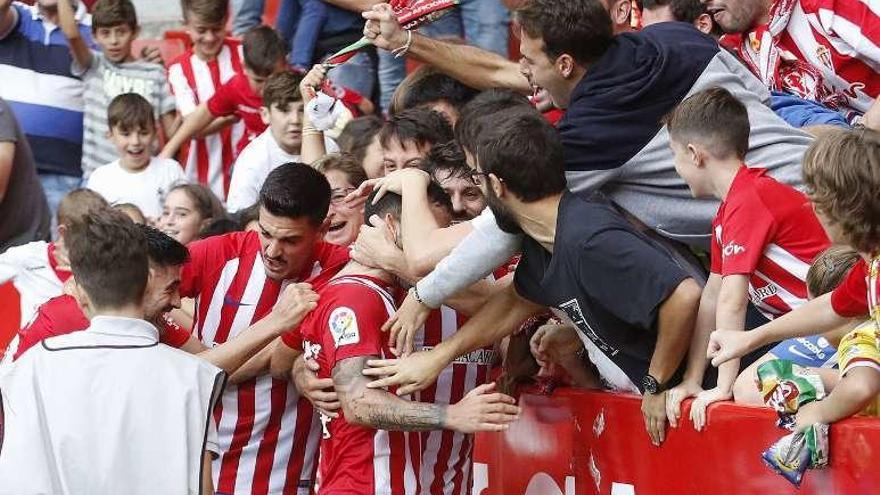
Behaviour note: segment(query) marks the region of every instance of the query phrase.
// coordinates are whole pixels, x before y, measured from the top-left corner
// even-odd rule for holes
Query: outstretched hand
[[[384,3],[373,6],[371,10],[363,12],[362,16],[366,21],[363,31],[364,37],[368,39],[372,44],[381,49],[391,51],[401,47],[406,43],[406,33],[399,23],[391,5]]]

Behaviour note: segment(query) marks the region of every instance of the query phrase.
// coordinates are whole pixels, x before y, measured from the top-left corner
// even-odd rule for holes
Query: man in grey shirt
[[[658,23],[639,32],[611,36],[610,17],[599,0],[530,0],[515,13],[522,28],[520,42],[522,57],[520,65],[475,48],[444,43],[414,33],[409,41],[385,5],[366,13],[365,35],[383,50],[408,46],[407,52],[475,88],[505,87],[528,93],[538,86],[547,90],[555,105],[567,111],[558,127],[565,150],[567,188],[579,194],[599,190],[649,228],[666,237],[699,246],[709,246],[711,220],[719,203],[692,198],[684,181],[676,173],[663,117],[688,95],[715,85],[728,89],[747,106],[752,126],[747,165],[767,168],[776,179],[801,188],[801,159],[811,141],[810,136],[785,124],[767,105],[770,95],[761,82],[711,38],[684,23]],[[519,249],[520,238],[500,232],[490,213],[486,212],[472,223],[474,231],[411,292],[396,316],[392,331],[411,331],[421,325],[429,308],[482,277]],[[399,384],[407,379],[399,375]]]
[[[11,247],[38,240],[49,240],[50,232],[50,216],[46,198],[39,180],[30,147],[5,99],[0,99],[0,253]]]

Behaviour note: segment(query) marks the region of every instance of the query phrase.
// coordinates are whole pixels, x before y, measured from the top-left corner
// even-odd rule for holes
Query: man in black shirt
[[[517,107],[491,115],[493,126],[464,147],[476,150],[476,156],[468,157],[475,167],[471,178],[481,187],[500,227],[508,233],[525,233],[522,259],[516,271],[514,284],[493,296],[481,310],[451,338],[429,351],[414,354],[402,360],[375,362],[376,369],[364,372],[375,376],[394,374],[393,382],[406,384],[397,391],[404,394],[428,386],[444,366],[460,355],[492,343],[513,332],[522,320],[547,306],[571,321],[608,388],[644,394],[642,406],[647,431],[656,446],[665,439],[666,391],[677,382],[691,338],[701,292],[699,287],[671,258],[636,231],[603,198],[575,196],[566,190],[562,147],[557,133],[535,110]],[[380,379],[371,385],[382,386],[392,381]]]

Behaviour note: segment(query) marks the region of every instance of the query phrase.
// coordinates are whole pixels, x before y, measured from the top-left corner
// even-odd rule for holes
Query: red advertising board
[[[762,463],[761,452],[787,432],[775,426],[775,413],[767,409],[722,403],[709,406],[707,428],[697,433],[689,420],[668,431],[665,443],[660,447],[653,446],[647,437],[638,397],[598,392],[558,390],[551,397],[525,393],[519,400],[524,409],[522,417],[505,433],[478,434],[474,456],[475,494],[579,495],[586,494],[640,495],[651,494],[855,494],[880,493],[880,421],[873,418],[853,418],[831,426],[830,466],[826,469],[808,471],[799,490]],[[682,412],[686,419],[689,409],[689,401]]]

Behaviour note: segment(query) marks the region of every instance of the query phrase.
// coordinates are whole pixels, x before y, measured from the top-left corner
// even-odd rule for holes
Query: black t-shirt
[[[585,199],[566,192],[559,205],[554,250],[552,254],[531,238],[525,237],[522,258],[516,270],[514,284],[519,295],[536,303],[563,311],[576,326],[583,340],[588,340],[595,345],[590,359],[603,371],[596,358],[607,360],[606,366],[620,368],[614,373],[624,373],[641,391],[641,382],[648,369],[656,342],[656,326],[659,307],[688,275],[667,255],[629,225],[612,206],[597,198]]]

